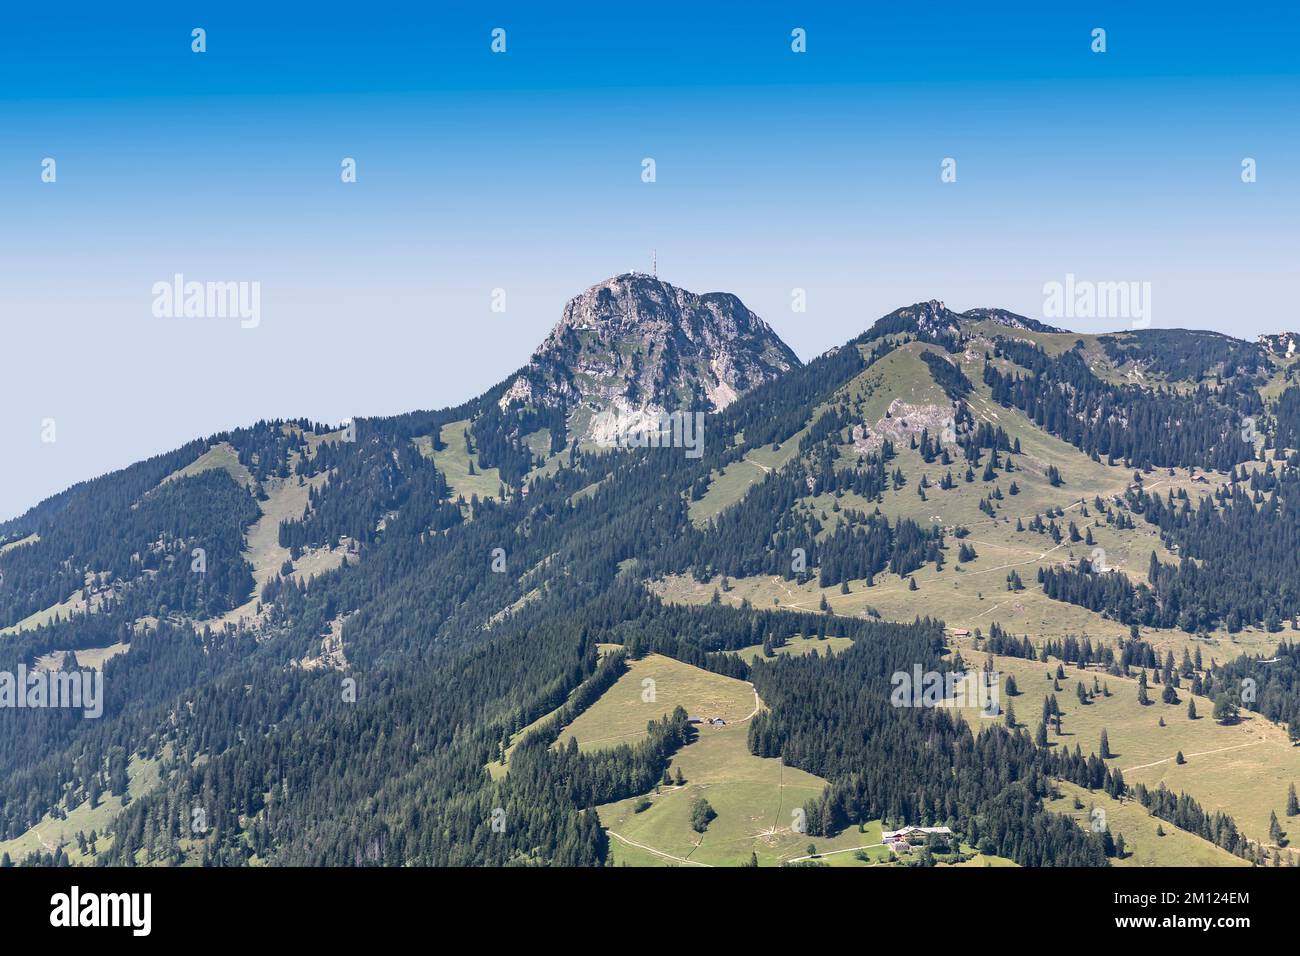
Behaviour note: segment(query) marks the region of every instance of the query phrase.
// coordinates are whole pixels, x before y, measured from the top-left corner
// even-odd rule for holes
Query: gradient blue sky
[[[267,417],[343,418],[459,403],[521,366],[576,292],[617,272],[647,268],[657,248],[660,277],[691,290],[733,290],[805,358],[844,341],[899,305],[936,297],[959,309],[990,304],[1041,317],[1044,282],[1077,277],[1151,282],[1153,326],[1209,327],[1243,336],[1300,326],[1294,296],[1300,204],[1300,15],[1292,5],[1102,4],[728,5],[492,5],[483,9],[317,4],[300,11],[263,4],[40,5],[6,10],[0,48],[0,516],[9,516],[72,483],[213,432]],[[154,318],[151,285],[180,272],[190,279],[262,283],[262,324]],[[342,157],[357,159],[359,183],[340,183]],[[507,29],[508,53],[489,52],[492,28]],[[207,29],[208,53],[190,52],[192,27]],[[58,160],[58,183],[39,181],[44,156]],[[958,182],[940,183],[942,158],[958,160]],[[790,52],[792,28],[807,29],[808,53]],[[1240,182],[1240,161],[1256,158],[1259,182]],[[41,419],[57,420],[58,442],[40,443]],[[640,182],[642,157],[657,160],[657,183]],[[1090,52],[1092,28],[1107,29],[1107,53]],[[507,290],[507,313],[489,311],[493,288]],[[790,310],[793,287],[807,289],[807,313]],[[1072,322],[1080,331],[1125,327],[1125,323]]]

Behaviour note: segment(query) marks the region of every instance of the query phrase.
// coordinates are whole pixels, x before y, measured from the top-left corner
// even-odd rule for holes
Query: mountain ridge
[[[699,301],[719,300],[749,319],[762,342],[788,364],[787,368],[775,370],[776,363],[759,367],[754,379],[735,389],[728,376],[734,367],[725,365],[711,389],[700,386],[701,410],[716,411],[726,407],[748,388],[804,364],[771,326],[742,304],[738,296],[727,292],[691,293],[647,273],[621,273],[596,284],[569,300],[559,321],[535,349],[527,365],[458,407],[465,408],[497,392],[496,403],[501,410],[534,402],[570,410],[565,402],[580,403],[589,396],[556,369],[562,361],[564,335],[584,321],[579,302],[624,283],[648,283]],[[942,334],[960,330],[971,324],[988,321],[1010,330],[1061,335],[1082,335],[998,307],[978,306],[959,312],[948,308],[942,300],[930,299],[900,307],[876,319],[851,342],[901,333]],[[1227,333],[1193,329],[1145,329],[1091,334],[1104,342],[1174,333],[1210,336],[1253,348],[1273,357],[1290,359],[1300,345],[1300,333],[1286,332],[1258,335],[1253,342]],[[229,430],[194,439],[171,451],[163,451],[124,468],[112,469],[70,485],[0,523],[0,531],[86,485],[193,447],[198,455],[228,434]],[[415,410],[370,418],[394,419],[421,412]],[[631,402],[624,407],[626,421],[638,420]],[[847,343],[829,347],[819,357],[834,355]],[[265,420],[277,423],[310,421],[291,417]],[[601,437],[589,428],[579,436],[590,440]],[[590,309],[587,313],[610,318],[609,310]],[[672,410],[651,400],[643,404],[661,410]],[[557,390],[552,397],[547,394],[548,387]],[[594,416],[584,417],[588,425]]]
[[[771,326],[742,304],[738,296],[727,292],[691,293],[647,273],[630,272],[614,275],[568,300],[561,318],[534,351],[527,365],[458,407],[465,408],[496,393],[496,403],[501,411],[535,402],[565,412],[566,416],[590,394],[579,388],[557,367],[563,363],[563,340],[566,333],[584,321],[580,303],[624,283],[647,284],[685,295],[697,301],[719,300],[752,322],[761,342],[789,365],[775,372],[775,364],[764,366],[759,362],[756,377],[737,390],[729,383],[726,365],[710,389],[700,385],[701,410],[716,411],[726,407],[748,388],[804,364]],[[947,334],[986,320],[1008,330],[1061,335],[1082,335],[998,307],[978,306],[959,312],[948,308],[942,300],[930,299],[900,307],[874,320],[851,343],[898,333]],[[1179,332],[1227,340],[1276,358],[1290,359],[1300,345],[1300,333],[1284,332],[1257,336],[1254,342],[1218,331],[1189,329],[1145,329],[1092,334],[1103,343]],[[116,468],[82,480],[33,504],[22,512],[0,522],[0,533],[38,510],[44,510],[74,490],[185,449],[197,448],[196,456],[227,435],[229,430],[194,439],[172,451],[163,451],[124,468]],[[634,424],[654,417],[643,410],[673,410],[651,400],[640,404],[625,402],[620,405],[621,421]],[[577,430],[580,439],[595,441],[608,437],[593,425],[595,409],[587,409]],[[415,410],[370,418],[394,419],[421,412]],[[585,314],[611,318],[609,310],[587,309]],[[834,355],[847,343],[829,347],[820,357]],[[305,418],[276,418],[272,422],[308,422]],[[4,540],[14,541],[12,530]]]
[[[1300,461],[1300,386],[1288,385],[1283,364],[1248,343],[1168,330],[1104,337],[1051,331],[1000,309],[954,313],[935,300],[896,310],[838,349],[806,364],[790,361],[736,297],[680,293],[644,274],[580,295],[538,365],[555,401],[502,400],[513,377],[456,407],[356,420],[343,430],[306,421],[266,421],[204,440],[72,489],[2,526],[0,670],[99,661],[109,690],[102,724],[0,709],[0,840],[25,840],[106,790],[121,798],[127,767],[153,767],[156,789],[132,792],[90,854],[38,846],[22,862],[62,853],[120,863],[539,863],[600,865],[610,857],[603,806],[652,793],[679,749],[697,746],[683,721],[652,707],[632,721],[648,734],[614,750],[555,747],[564,728],[648,652],[753,684],[767,710],[755,715],[746,753],[815,774],[829,789],[804,807],[819,839],[918,799],[946,813],[966,838],[997,830],[1012,835],[990,849],[1016,862],[1105,862],[1088,836],[976,769],[953,790],[952,761],[1014,756],[1021,780],[1059,778],[1121,792],[1107,765],[1041,747],[999,725],[970,740],[942,715],[899,712],[880,693],[893,669],[946,667],[956,654],[1043,655],[1105,671],[1113,687],[1214,636],[1254,654],[1298,607],[1273,578],[1300,581],[1288,502]],[[700,458],[669,446],[611,451],[584,439],[583,415],[630,396],[710,406]],[[727,322],[744,323],[754,338],[734,360],[758,369],[734,398],[711,407],[711,336]],[[212,793],[222,822],[208,837],[176,843],[167,806]],[[1257,855],[1271,807],[1232,802],[1250,837],[1223,844],[1236,855]],[[1217,543],[1250,533],[1269,560],[1245,567]],[[1211,659],[1182,678],[1210,697],[1230,676]],[[817,648],[823,634],[837,650],[785,668],[765,663],[792,646]],[[656,324],[661,347],[617,354],[645,323]],[[863,725],[898,743],[888,767],[863,740]],[[1224,792],[1198,778],[1186,787],[1207,806],[1224,805]],[[1282,693],[1260,695],[1269,722],[1290,716]],[[519,822],[503,834],[487,828],[497,806]],[[939,618],[966,631],[996,627],[986,641],[943,631]],[[927,753],[939,741],[944,772],[930,774]],[[853,787],[861,769],[887,789]],[[361,694],[340,701],[339,682],[351,680]],[[1156,385],[1127,381],[1138,364]]]

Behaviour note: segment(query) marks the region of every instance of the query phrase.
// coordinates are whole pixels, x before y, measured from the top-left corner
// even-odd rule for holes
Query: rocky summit
[[[801,364],[798,358],[767,324],[731,293],[692,293],[645,273],[626,273],[593,286],[567,302],[559,322],[498,400],[503,411],[511,406],[562,407],[569,413],[569,431],[580,440],[601,441],[615,420],[624,422],[676,411],[719,411],[748,391]]]

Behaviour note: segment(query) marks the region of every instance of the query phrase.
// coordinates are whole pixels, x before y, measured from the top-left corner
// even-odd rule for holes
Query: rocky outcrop
[[[1300,347],[1300,335],[1288,332],[1273,334],[1265,334],[1258,336],[1257,343],[1266,351],[1273,355],[1281,357],[1292,357]]]
[[[719,411],[751,389],[801,364],[796,356],[762,319],[730,293],[695,294],[643,273],[627,273],[597,284],[568,302],[557,325],[499,399],[502,410],[512,405],[562,406],[572,413],[569,428],[581,440],[593,440],[611,411],[621,419],[631,416],[657,416],[663,412]]]
[[[871,330],[874,335],[907,332],[941,338],[962,334],[964,325],[987,322],[1013,330],[1050,333],[1067,331],[1003,309],[989,308],[976,308],[960,313],[948,309],[943,301],[931,300],[898,309],[877,321]]]

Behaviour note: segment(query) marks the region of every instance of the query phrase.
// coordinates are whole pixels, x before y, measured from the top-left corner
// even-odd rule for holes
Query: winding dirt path
[[[1204,756],[1256,746],[1268,742],[1267,738],[1262,738],[1250,742],[1198,753],[1184,754],[1185,758]],[[1176,759],[1176,757],[1169,757],[1157,761],[1124,769],[1123,773],[1129,773],[1167,763]]]
[[[783,862],[795,863],[829,856],[839,854],[847,853],[870,848],[880,847],[884,845],[882,842],[876,844],[872,844],[829,851],[820,852],[814,856],[807,855],[788,859]]]
[[[623,843],[643,850],[659,857],[688,865],[704,867],[712,867],[711,864],[695,861],[682,857],[675,856],[649,846],[633,841],[608,828],[606,832]]]

